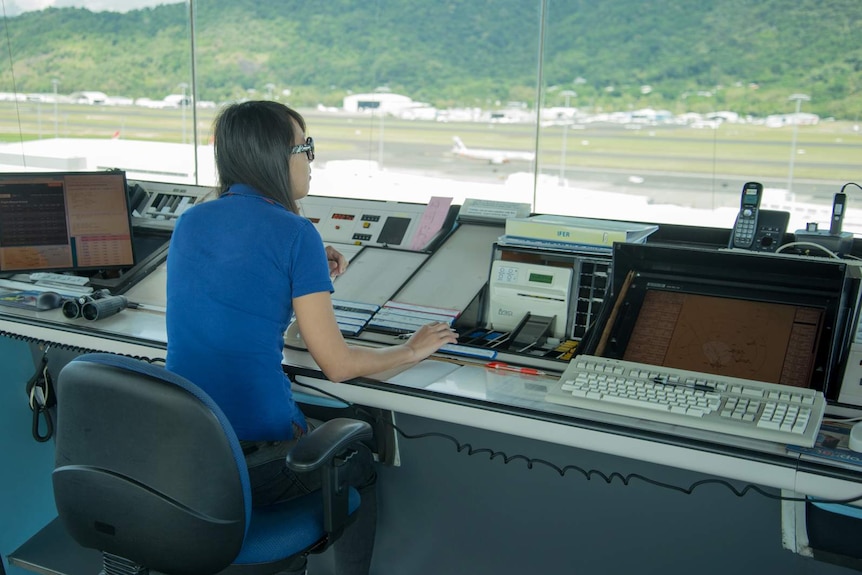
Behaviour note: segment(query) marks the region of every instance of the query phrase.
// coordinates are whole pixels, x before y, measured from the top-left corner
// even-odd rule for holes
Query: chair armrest
[[[373,432],[370,424],[364,421],[346,418],[337,418],[325,422],[300,439],[286,457],[286,466],[296,472],[307,472],[322,469],[323,526],[331,541],[339,536],[348,520],[349,489],[341,472],[342,464],[334,460],[338,455],[348,450],[351,445],[361,441],[371,439]]]
[[[296,472],[309,472],[320,468],[352,444],[361,441],[371,439],[373,432],[370,424],[364,421],[345,418],[336,418],[325,422],[300,439],[292,450],[287,454],[286,461],[287,467]]]

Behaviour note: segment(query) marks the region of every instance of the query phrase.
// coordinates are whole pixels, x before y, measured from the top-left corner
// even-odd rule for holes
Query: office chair
[[[365,422],[341,418],[326,422],[301,439],[286,460],[294,471],[323,471],[323,490],[284,503],[253,509],[246,465],[236,435],[221,410],[205,392],[187,380],[161,367],[127,357],[101,353],[81,355],[63,368],[57,382],[58,409],[53,487],[59,518],[73,539],[82,546],[102,551],[105,575],[132,575],[153,570],[172,575],[200,575],[220,572],[255,575],[259,573],[304,573],[307,553],[321,551],[338,536],[359,504],[359,494],[339,479],[339,469],[352,452],[350,445],[371,438],[371,427]]]

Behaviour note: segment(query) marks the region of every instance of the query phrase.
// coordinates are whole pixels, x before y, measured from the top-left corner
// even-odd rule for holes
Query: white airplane
[[[486,160],[492,164],[503,164],[514,160],[519,161],[533,162],[535,159],[535,154],[531,152],[523,152],[506,150],[486,149],[469,149],[461,140],[458,136],[453,136],[454,145],[452,153],[457,156],[471,159]]]

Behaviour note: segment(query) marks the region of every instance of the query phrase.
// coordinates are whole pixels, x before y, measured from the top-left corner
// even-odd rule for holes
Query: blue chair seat
[[[278,504],[253,509],[251,519],[241,551],[233,562],[235,565],[264,563],[275,561],[311,548],[325,537],[322,495],[319,491]],[[359,493],[350,487],[348,512],[352,514],[358,508],[360,501]]]

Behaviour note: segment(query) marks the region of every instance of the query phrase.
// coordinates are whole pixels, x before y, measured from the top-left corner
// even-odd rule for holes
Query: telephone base
[[[808,231],[810,230],[797,230],[795,233],[795,241],[799,242],[814,243],[830,251],[840,255],[848,254],[852,251],[854,235],[848,232],[841,232],[838,234],[831,234],[826,230]],[[811,251],[811,255],[819,255],[820,250],[815,248]],[[805,246],[798,246],[798,249],[805,250]],[[821,252],[824,256],[828,254]]]

